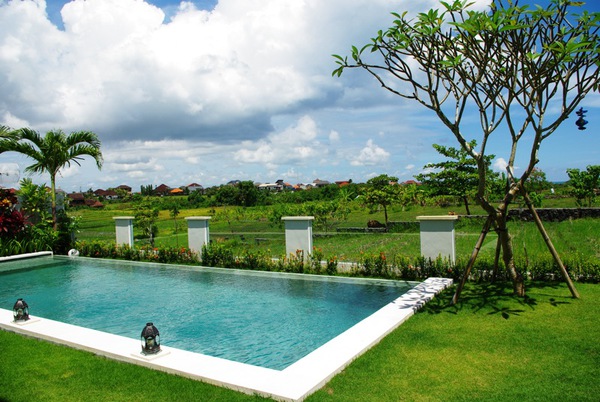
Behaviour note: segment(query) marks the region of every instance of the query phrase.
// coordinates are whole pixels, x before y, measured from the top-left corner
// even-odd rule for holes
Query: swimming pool
[[[0,268],[0,305],[9,310],[19,296],[24,298],[30,306],[30,314],[139,340],[141,330],[146,322],[152,322],[159,328],[163,345],[281,371],[408,291],[417,283],[271,273],[129,262],[125,261],[56,257],[45,257],[37,260],[26,260],[2,264]]]
[[[452,284],[452,280],[444,278],[428,278],[348,329],[282,370],[277,370],[192,352],[165,345],[170,343],[166,334],[161,346],[163,352],[153,356],[145,356],[141,354],[139,335],[145,322],[133,330],[135,339],[41,317],[35,310],[30,309],[31,319],[24,323],[13,322],[12,307],[16,299],[10,301],[8,307],[0,304],[0,330],[5,330],[87,351],[109,358],[203,381],[250,394],[257,394],[283,401],[301,401],[326,383],[355,359],[365,352],[398,327],[438,293]],[[0,273],[15,265],[5,262],[34,256],[19,263],[22,270],[32,269],[47,262],[41,255],[52,255],[50,251],[23,256],[0,257]],[[127,305],[122,302],[114,317],[127,310]],[[156,311],[156,304],[146,303],[149,311]],[[263,273],[261,275],[286,276],[290,274],[277,274]],[[151,300],[152,293],[147,291],[145,300]],[[144,285],[131,282],[131,288]],[[153,264],[153,269],[160,268],[162,264]],[[21,283],[19,287],[27,288],[28,284]],[[178,312],[187,311],[183,306]],[[161,338],[164,331],[161,326]],[[432,349],[431,353],[435,355],[436,351]],[[4,297],[4,289],[0,293]],[[232,274],[239,275],[234,270]]]

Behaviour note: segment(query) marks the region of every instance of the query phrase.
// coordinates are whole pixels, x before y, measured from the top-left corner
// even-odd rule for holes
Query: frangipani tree
[[[537,218],[524,185],[537,164],[540,146],[574,111],[590,91],[598,90],[600,57],[600,13],[589,13],[583,7],[585,3],[567,0],[550,0],[545,8],[513,0],[494,0],[483,12],[473,8],[473,4],[463,0],[440,2],[440,9],[432,9],[411,19],[407,13],[394,13],[395,19],[391,28],[380,32],[363,48],[352,47],[351,59],[334,55],[339,66],[332,74],[340,76],[348,67],[365,69],[387,90],[406,99],[412,100],[433,111],[453,135],[460,146],[476,161],[479,179],[476,198],[487,212],[488,217],[454,300],[458,297],[487,232],[492,226],[498,234],[504,263],[513,281],[515,294],[525,295],[523,274],[515,265],[511,238],[507,226],[507,209],[517,195],[522,194]],[[497,132],[501,135],[503,129],[509,139],[506,192],[498,204],[488,197],[488,171],[486,162],[490,137]],[[478,116],[479,125],[478,147],[471,146],[465,120],[469,114]],[[561,268],[574,297],[579,297],[538,217],[538,226],[550,250]],[[520,174],[516,174],[515,163],[518,151],[527,155],[527,162]]]

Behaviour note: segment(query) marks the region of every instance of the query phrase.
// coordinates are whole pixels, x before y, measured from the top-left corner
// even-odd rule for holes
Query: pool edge
[[[34,317],[37,321],[27,325],[20,325],[13,322],[12,311],[0,309],[0,329],[90,352],[101,356],[199,380],[215,385],[250,394],[257,394],[283,401],[301,401],[324,385],[332,378],[409,318],[420,308],[437,294],[454,283],[449,278],[428,278],[398,298],[301,359],[281,371],[260,367],[163,346],[167,353],[152,360],[144,359],[140,353],[140,342],[137,340],[47,319]]]

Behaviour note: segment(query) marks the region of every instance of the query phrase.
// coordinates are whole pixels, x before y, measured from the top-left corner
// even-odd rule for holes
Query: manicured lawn
[[[441,295],[310,397],[309,401],[597,401],[600,391],[600,285],[576,284],[582,298],[578,300],[570,298],[566,285],[550,283],[529,283],[527,299],[514,298],[510,293],[511,286],[468,285],[458,306],[449,306],[452,290]],[[128,401],[141,400],[164,401],[248,401],[261,399],[136,366],[112,361],[94,355],[0,331],[0,401]]]
[[[583,298],[576,300],[570,298],[565,284],[529,284],[529,295],[525,300],[514,298],[510,293],[510,286],[469,286],[458,307],[449,307],[451,292],[445,293],[391,334],[310,398],[311,402],[322,401],[597,401],[600,393],[600,285],[576,284]]]

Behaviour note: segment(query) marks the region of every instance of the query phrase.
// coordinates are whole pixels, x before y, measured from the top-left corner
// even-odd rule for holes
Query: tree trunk
[[[497,230],[502,248],[502,254],[505,265],[513,282],[513,288],[514,294],[521,297],[525,296],[524,276],[516,270],[514,259],[514,254],[512,244],[512,239],[506,226],[506,219],[500,216],[497,220]]]
[[[384,211],[385,223],[386,231],[388,227],[388,215],[387,208],[385,204],[383,204]]]
[[[571,293],[574,298],[578,298],[580,297],[565,267],[558,253],[552,243],[534,206],[527,192],[523,188],[522,193],[527,205],[533,216],[536,224],[549,250],[558,266],[564,279],[568,286]]]
[[[494,266],[492,276],[492,281],[493,283],[496,279],[497,280],[499,269],[499,261],[501,250],[501,245],[500,238],[498,237],[495,251]]]
[[[467,215],[471,215],[470,209],[469,206],[468,198],[465,194],[462,198],[466,209],[466,213]]]
[[[493,220],[491,216],[488,216],[471,256],[464,273],[460,283],[457,288],[452,300],[453,305],[457,303],[461,293],[464,286],[477,257],[482,245],[491,225],[492,220]]]
[[[57,229],[57,220],[56,207],[57,209],[56,202],[56,193],[55,176],[51,174],[51,211],[53,223],[53,228],[55,232]]]

